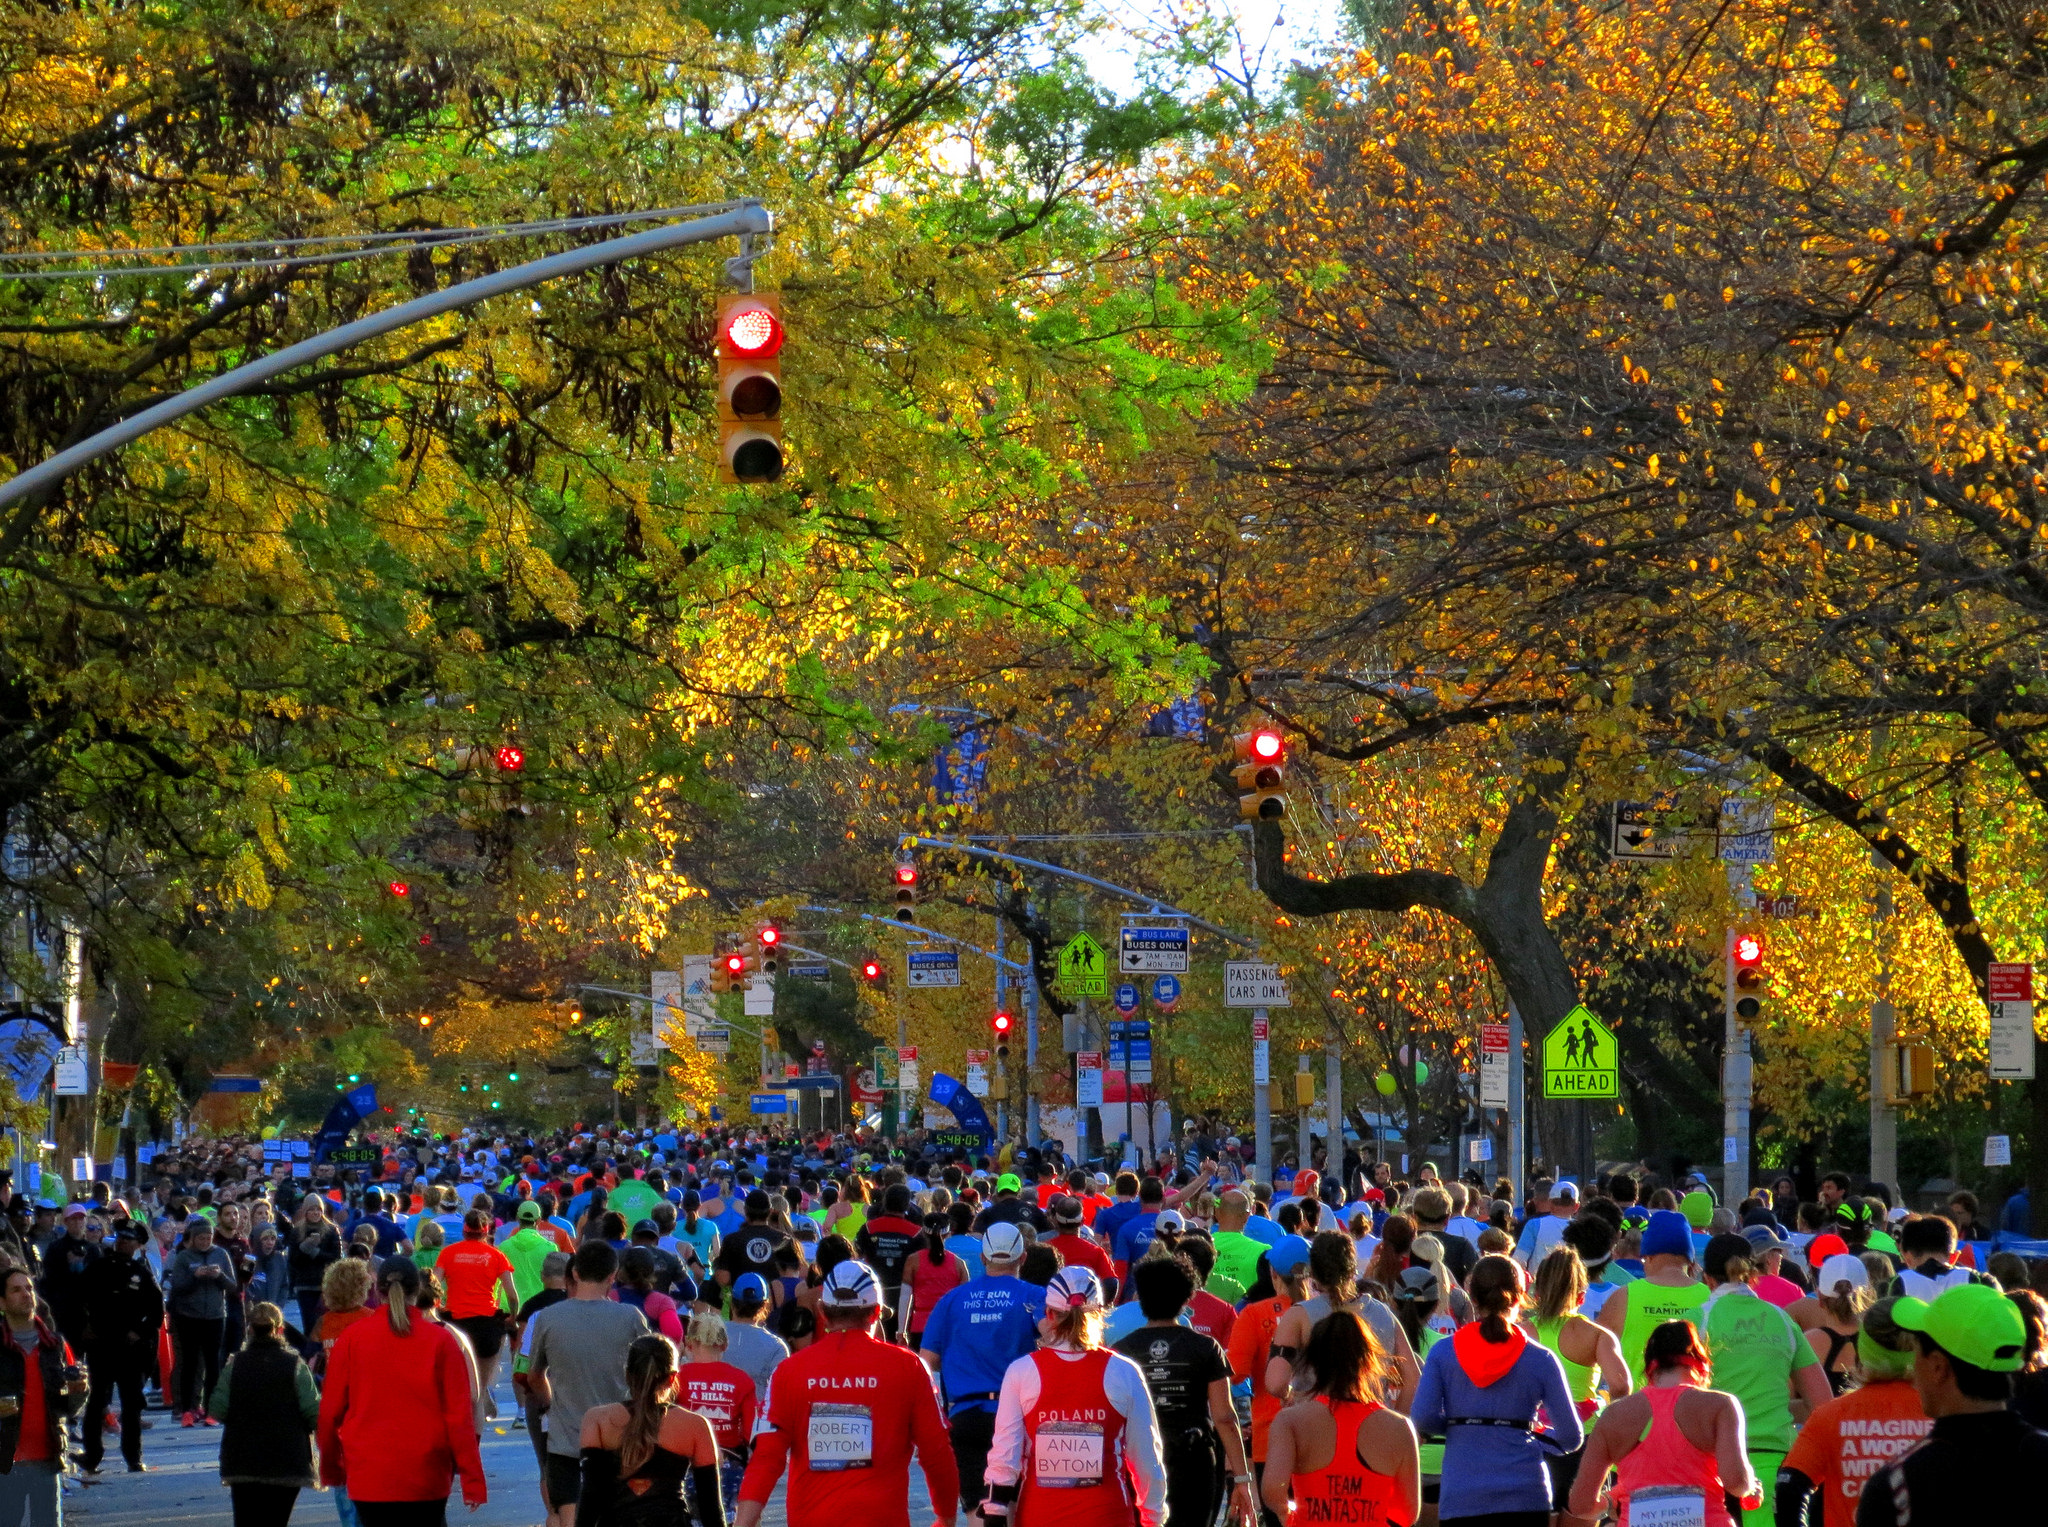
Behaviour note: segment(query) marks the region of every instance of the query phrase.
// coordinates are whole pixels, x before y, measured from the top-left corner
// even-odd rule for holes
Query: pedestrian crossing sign
[[[1548,1034],[1541,1049],[1546,1099],[1618,1098],[1618,1047],[1610,1029],[1584,1004],[1575,1006]]]
[[[1108,966],[1104,949],[1085,932],[1078,934],[1063,947],[1058,961],[1058,983],[1063,994],[1070,997],[1108,996]]]

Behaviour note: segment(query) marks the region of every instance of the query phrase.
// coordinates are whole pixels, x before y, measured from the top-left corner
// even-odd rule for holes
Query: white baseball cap
[[[1015,1223],[997,1222],[989,1226],[982,1236],[984,1261],[1012,1261],[1021,1259],[1026,1253],[1026,1241],[1022,1231]]]
[[[1160,1214],[1155,1224],[1155,1232],[1180,1233],[1186,1230],[1186,1221],[1177,1210],[1167,1209]]]
[[[857,1260],[838,1263],[824,1276],[820,1292],[821,1302],[835,1309],[879,1308],[882,1302],[881,1286],[875,1272],[866,1264]]]
[[[1869,1289],[1871,1285],[1867,1269],[1859,1257],[1852,1254],[1838,1253],[1825,1259],[1816,1273],[1816,1291],[1823,1294],[1833,1294],[1839,1283],[1845,1282],[1853,1289]]]

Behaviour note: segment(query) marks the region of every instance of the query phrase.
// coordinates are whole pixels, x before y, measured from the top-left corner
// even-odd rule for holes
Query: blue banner
[[[972,1152],[986,1150],[993,1133],[992,1126],[979,1099],[972,1094],[962,1082],[943,1073],[934,1073],[928,1095],[938,1106],[952,1112],[960,1127],[958,1134],[977,1137],[975,1143],[969,1144],[963,1140],[956,1142]]]
[[[375,1083],[365,1083],[348,1092],[334,1104],[320,1128],[312,1138],[314,1162],[325,1162],[332,1150],[347,1144],[350,1136],[363,1119],[376,1112],[378,1107]]]

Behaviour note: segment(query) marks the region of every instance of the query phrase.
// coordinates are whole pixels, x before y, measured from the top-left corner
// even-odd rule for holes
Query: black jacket
[[[276,1343],[253,1342],[234,1354],[222,1382],[228,1394],[220,1452],[220,1472],[225,1483],[262,1483],[313,1488],[316,1484],[312,1438],[313,1428],[300,1409],[299,1374],[304,1365],[296,1353]]]
[[[90,1348],[117,1351],[129,1350],[154,1361],[156,1337],[164,1318],[163,1295],[149,1263],[139,1254],[125,1259],[109,1254],[90,1265],[84,1276],[84,1298],[87,1327],[86,1340]]]
[[[75,1339],[80,1337],[85,1319],[85,1288],[92,1269],[106,1254],[99,1243],[88,1241],[75,1242],[61,1234],[45,1247],[41,1291],[63,1332]],[[81,1264],[73,1268],[74,1258]]]
[[[86,1403],[86,1394],[65,1394],[65,1368],[73,1358],[62,1337],[39,1320],[36,1357],[45,1400],[44,1417],[49,1436],[49,1457],[64,1473],[69,1455],[64,1421]],[[27,1358],[9,1332],[0,1331],[0,1393],[26,1394]],[[21,1413],[0,1419],[0,1474],[11,1472],[20,1435]]]
[[[1986,1527],[2040,1519],[2042,1479],[2048,1478],[2048,1434],[2031,1427],[2009,1410],[1944,1417],[1936,1421],[1931,1434],[1903,1458],[1866,1481],[1856,1515],[1857,1527]]]
[[[331,1226],[315,1236],[307,1236],[296,1226],[291,1226],[280,1242],[288,1248],[288,1266],[293,1291],[317,1292],[321,1287],[326,1268],[341,1259],[342,1250],[338,1233]],[[313,1240],[316,1248],[310,1253],[302,1249],[302,1241]]]

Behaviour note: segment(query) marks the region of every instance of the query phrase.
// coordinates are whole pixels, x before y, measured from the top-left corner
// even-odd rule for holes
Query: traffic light
[[[723,974],[725,984],[723,990],[744,990],[754,966],[754,958],[745,951],[733,951],[720,956],[715,965],[715,969]]]
[[[1013,1026],[1013,1015],[1007,1011],[999,1010],[992,1016],[992,1027],[995,1038],[996,1055],[1000,1059],[1007,1059],[1009,1052],[1008,1042]]]
[[[885,968],[879,960],[872,958],[865,959],[860,968],[862,979],[871,983],[878,983],[884,979]]]
[[[470,1077],[466,1075],[459,1076],[459,1092],[467,1094],[471,1089],[471,1081]]]
[[[1246,820],[1276,820],[1285,814],[1286,806],[1283,790],[1286,753],[1284,738],[1276,728],[1264,727],[1235,736],[1234,746],[1237,763],[1233,776],[1240,790],[1240,814]]]
[[[773,924],[764,924],[756,936],[756,945],[759,951],[759,967],[763,973],[773,975],[779,968],[779,954],[781,935],[779,928]]]
[[[387,890],[393,897],[402,899],[409,897],[411,888],[407,882],[399,880],[393,880],[387,884]]]
[[[1884,1053],[1885,1071],[1883,1093],[1886,1102],[1895,1105],[1931,1095],[1936,1091],[1934,1048],[1930,1045],[1916,1040],[1905,1040],[1887,1046]]]
[[[1759,935],[1745,931],[1737,931],[1732,938],[1730,960],[1730,976],[1735,994],[1735,1014],[1745,1023],[1754,1023],[1761,1015],[1761,999],[1766,990],[1767,980],[1763,967],[1764,945]]]
[[[779,356],[784,340],[779,293],[722,297],[717,308],[718,410],[722,480],[728,483],[771,483],[780,479],[784,468],[781,421],[782,393]]]
[[[520,1079],[519,1073],[516,1070],[508,1071],[508,1081],[512,1083],[517,1083]]]
[[[1315,1081],[1312,1072],[1298,1071],[1295,1075],[1296,1104],[1298,1109],[1307,1109],[1313,1107],[1315,1100]]]
[[[915,861],[906,856],[898,859],[893,869],[892,886],[895,905],[894,920],[904,924],[914,924],[919,872]]]
[[[500,771],[509,773],[522,771],[525,760],[525,755],[522,749],[515,745],[508,744],[498,747],[495,753],[495,762]]]

